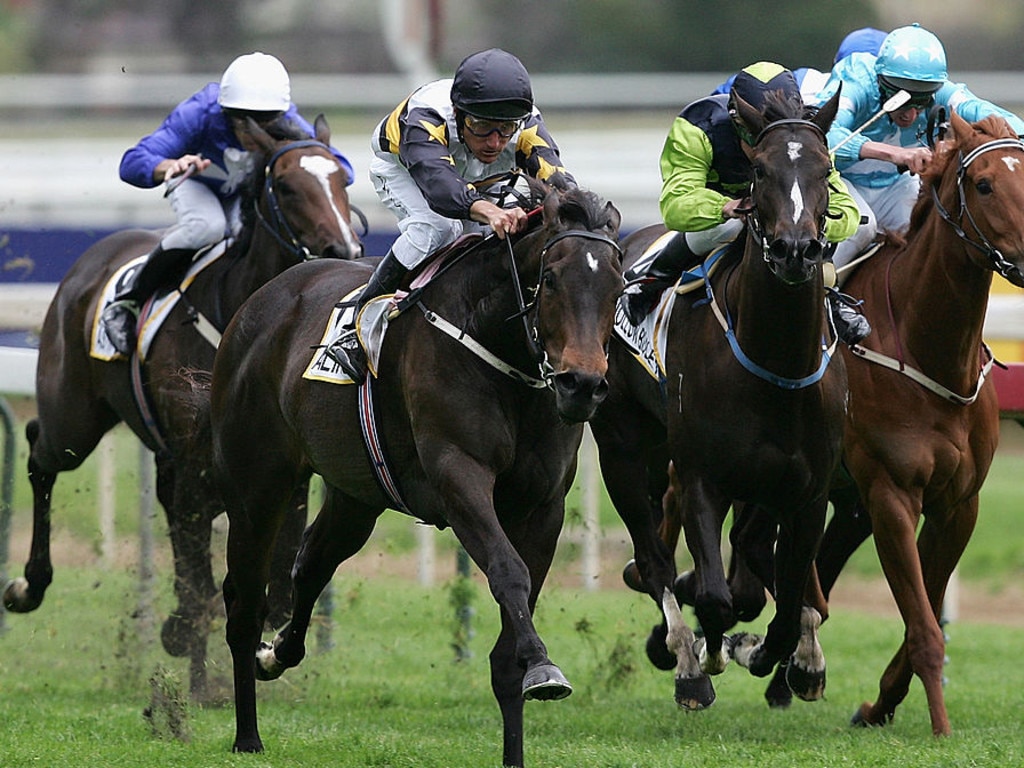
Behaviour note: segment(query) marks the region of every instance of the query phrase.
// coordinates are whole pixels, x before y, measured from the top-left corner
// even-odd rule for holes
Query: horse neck
[[[723,282],[738,344],[745,354],[757,364],[782,376],[800,378],[816,370],[821,361],[825,325],[823,284],[820,267],[810,280],[798,286],[787,285],[773,275],[765,263],[759,243],[753,234],[748,234],[743,259]]]
[[[983,342],[983,329],[993,273],[977,264],[969,248],[934,211],[924,225],[885,265],[886,310],[895,321],[895,328],[902,353],[925,373],[957,391],[973,387],[977,377],[979,350]]]
[[[301,260],[297,255],[288,251],[268,232],[258,225],[253,234],[246,252],[238,258],[232,259],[224,275],[221,292],[223,305],[228,314],[232,314],[251,294],[264,284]]]

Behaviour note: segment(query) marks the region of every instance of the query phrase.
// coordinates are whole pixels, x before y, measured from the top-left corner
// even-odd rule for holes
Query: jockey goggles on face
[[[934,101],[934,92],[915,92],[900,88],[886,82],[884,78],[879,78],[879,89],[882,102],[888,101],[893,96],[900,90],[907,90],[911,98],[896,111],[901,111],[913,108],[913,109],[922,110],[929,108]]]
[[[469,133],[478,138],[488,138],[492,133],[497,133],[499,137],[506,140],[511,138],[520,127],[521,121],[517,120],[497,121],[480,118],[467,114],[464,119],[464,127]]]

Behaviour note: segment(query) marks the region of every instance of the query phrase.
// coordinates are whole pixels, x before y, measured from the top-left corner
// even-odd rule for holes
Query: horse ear
[[[751,135],[755,137],[759,135],[765,126],[765,119],[761,112],[745,101],[740,96],[734,92],[731,97],[736,110],[736,114],[749,130]]]
[[[602,225],[602,229],[612,238],[617,238],[621,221],[621,215],[617,208],[610,201],[605,204],[604,212],[607,217]]]
[[[330,129],[326,118],[324,114],[320,112],[315,119],[314,123],[315,139],[323,144],[328,145],[330,144]]]
[[[561,194],[557,189],[553,189],[544,197],[543,208],[543,218],[545,226],[557,226],[560,222],[560,214]]]
[[[246,117],[244,132],[264,153],[269,155],[274,151],[276,144],[273,138],[264,130],[250,117]]]
[[[834,95],[823,105],[818,110],[811,121],[820,128],[823,133],[827,133],[831,126],[834,120],[838,110],[838,106],[842,88],[840,83],[840,87]]]
[[[956,111],[951,109],[950,114],[950,125],[957,143],[962,144],[967,138],[971,136],[974,130],[970,123],[958,115]]]

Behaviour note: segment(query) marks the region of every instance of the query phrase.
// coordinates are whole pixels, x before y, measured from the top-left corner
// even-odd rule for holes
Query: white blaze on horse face
[[[591,252],[587,252],[586,256],[588,265],[592,272],[598,272],[599,264],[597,260],[592,254]]]
[[[794,224],[798,223],[803,211],[804,207],[802,196],[802,192],[800,188],[798,180],[794,180],[793,186],[790,194],[791,200],[794,206],[793,215],[793,220]]]
[[[1002,159],[1003,161],[1011,172],[1016,172],[1017,168],[1018,168],[1020,163],[1020,159],[1016,157],[1004,156]]]
[[[794,180],[793,186],[791,190],[790,196],[794,206],[793,219],[794,224],[798,222],[802,214],[804,207],[802,192],[799,186],[798,180]],[[787,151],[790,161],[795,164],[798,162],[801,157],[803,148],[802,142],[792,141],[787,143]]]
[[[351,252],[355,253],[359,252],[359,245],[351,228],[335,204],[330,188],[330,175],[339,171],[340,167],[334,160],[321,156],[304,156],[299,159],[301,167],[315,177],[322,187],[341,228],[345,241]]]

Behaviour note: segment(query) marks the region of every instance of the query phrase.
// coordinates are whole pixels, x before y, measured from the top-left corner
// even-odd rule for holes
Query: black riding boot
[[[827,292],[832,320],[839,338],[850,347],[857,344],[871,333],[871,327],[866,317],[858,312],[854,307],[859,303],[855,299],[834,289],[829,289]]]
[[[326,348],[326,354],[337,363],[354,382],[361,382],[365,378],[367,370],[367,362],[364,350],[359,342],[355,321],[361,308],[372,299],[395,291],[408,271],[398,260],[390,250],[377,266],[369,281],[356,299],[351,323],[347,325],[340,336]]]
[[[700,263],[702,257],[694,253],[687,244],[685,233],[679,232],[668,241],[642,275],[631,274],[627,273],[627,281],[638,278],[642,279],[627,293],[624,307],[629,321],[634,325],[639,325],[654,307],[663,291],[677,281],[685,269],[695,266]]]
[[[158,289],[175,281],[186,271],[195,253],[193,249],[165,249],[159,243],[148,256],[142,267],[103,311],[101,319],[108,338],[117,351],[123,355],[130,355],[135,347],[137,322],[141,303]]]

